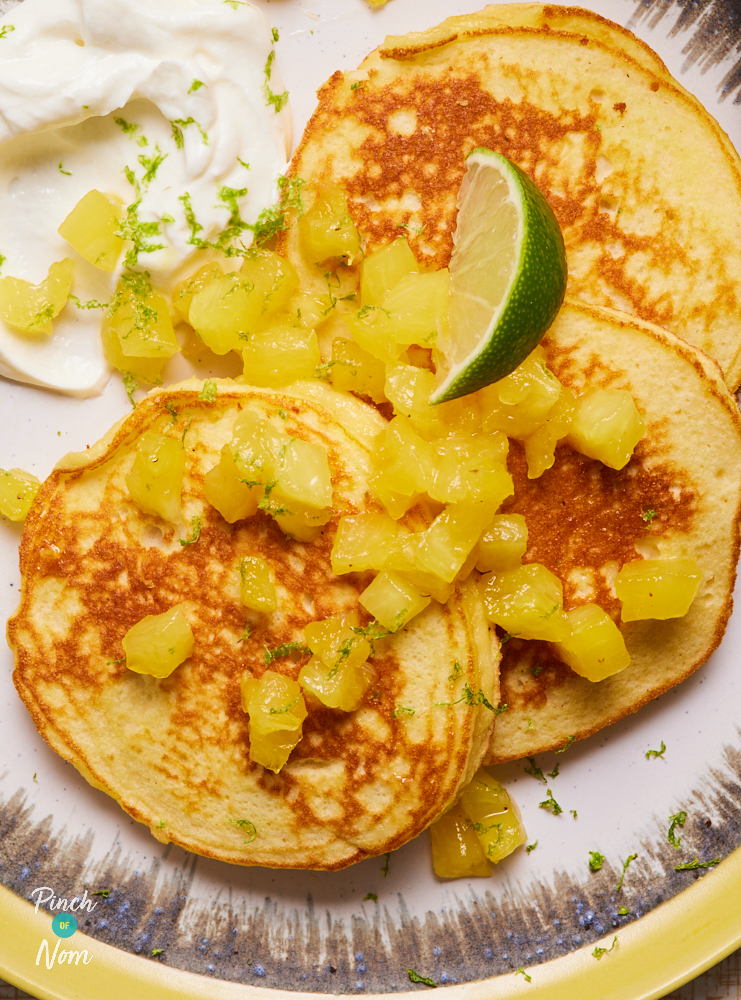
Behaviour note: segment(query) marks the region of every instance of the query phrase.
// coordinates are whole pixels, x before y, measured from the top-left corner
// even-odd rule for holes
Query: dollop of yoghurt
[[[142,239],[145,246],[160,248],[140,252],[135,266],[150,273],[153,286],[166,294],[195,267],[220,254],[195,247],[193,235],[208,242],[224,231],[236,217],[251,225],[279,197],[278,176],[285,171],[290,144],[290,117],[274,57],[275,35],[261,11],[240,0],[25,0],[0,20],[0,254],[4,259],[0,273],[39,284],[53,262],[70,256],[76,265],[72,294],[83,304],[111,301],[125,256],[111,275],[86,262],[56,231],[68,214],[91,188],[119,197],[127,207],[139,201],[134,218],[140,223],[159,223],[157,235]],[[100,393],[110,374],[99,337],[103,310],[76,306],[71,299],[55,321],[51,336],[22,333],[0,321],[0,375],[82,396]],[[251,245],[250,231],[239,234],[243,246]]]

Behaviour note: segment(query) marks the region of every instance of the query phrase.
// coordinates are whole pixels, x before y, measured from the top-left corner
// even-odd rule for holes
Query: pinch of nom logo
[[[57,897],[53,889],[49,887],[39,887],[31,892],[31,897],[36,897],[35,912],[38,913],[39,907],[48,904],[49,910],[64,911],[57,913],[52,922],[52,930],[57,939],[52,953],[47,937],[42,939],[36,958],[36,965],[39,966],[43,956],[48,971],[56,965],[79,965],[81,959],[84,966],[93,961],[86,948],[80,951],[60,948],[63,940],[71,937],[77,929],[77,919],[74,915],[74,910],[92,912],[98,903],[88,899],[86,889],[81,897],[76,896],[69,900],[64,897]]]

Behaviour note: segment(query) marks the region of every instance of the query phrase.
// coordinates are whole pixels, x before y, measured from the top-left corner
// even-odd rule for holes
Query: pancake
[[[305,204],[310,207],[318,185],[331,178],[345,189],[351,214],[370,251],[406,232],[418,261],[435,269],[449,264],[456,218],[456,196],[465,171],[464,158],[475,146],[489,147],[509,157],[530,175],[548,199],[564,232],[569,271],[568,296],[619,310],[664,327],[716,358],[733,390],[741,383],[741,256],[741,165],[729,140],[703,107],[670,77],[662,62],[630,33],[594,14],[574,8],[530,4],[487,7],[481,14],[450,18],[430,31],[387,40],[353,72],[336,72],[319,91],[319,103],[292,161],[290,172],[306,181]],[[322,274],[301,264],[295,226],[282,243],[305,280],[322,287]]]
[[[541,562],[563,581],[565,609],[596,601],[620,624],[620,609],[612,582],[622,564],[642,557],[696,557],[701,574],[699,589],[686,617],[664,621],[646,620],[620,625],[632,661],[626,669],[596,684],[582,678],[555,657],[548,643],[510,639],[504,644],[501,671],[501,700],[509,706],[496,722],[488,760],[499,763],[565,745],[573,737],[581,739],[628,714],[681,681],[704,663],[719,643],[730,615],[739,549],[739,515],[741,511],[741,422],[737,405],[714,362],[668,332],[612,311],[568,300],[543,341],[550,367],[561,381],[579,392],[592,387],[628,389],[648,425],[646,434],[626,468],[617,472],[560,444],[553,468],[529,481],[521,445],[511,441],[509,464],[515,483],[515,498],[504,510],[524,514],[530,531],[524,562]]]
[[[240,678],[248,669],[258,678],[266,668],[264,651],[301,638],[305,624],[356,608],[358,595],[371,580],[368,574],[331,575],[330,553],[338,516],[376,508],[367,489],[371,443],[386,422],[370,406],[318,383],[276,392],[219,380],[216,400],[201,399],[203,384],[195,379],[152,393],[90,450],[65,457],[43,485],[27,520],[20,548],[22,603],[7,627],[15,658],[14,682],[42,736],[94,786],[112,795],[133,818],[149,825],[155,837],[203,855],[238,864],[333,870],[398,847],[422,831],[447,808],[478,767],[487,746],[493,713],[483,705],[434,705],[454,702],[465,682],[497,704],[497,640],[485,621],[481,599],[473,583],[458,587],[446,606],[434,602],[397,635],[378,642],[372,663],[378,675],[357,712],[343,713],[311,702],[301,741],[278,775],[250,761],[247,718],[240,705]],[[289,540],[264,512],[229,526],[204,500],[203,477],[217,462],[238,414],[246,407],[290,435],[327,447],[333,483],[333,519],[311,544]],[[137,438],[153,425],[185,443],[186,463],[181,525],[175,528],[138,510],[124,483]],[[194,654],[165,680],[131,672],[122,661],[122,637],[137,621],[182,603],[195,638]],[[259,554],[269,565],[276,580],[278,611],[263,616],[240,605],[238,559]],[[305,658],[274,660],[270,667],[295,679]],[[410,527],[424,528],[432,517],[421,505],[408,515]],[[190,545],[192,517],[201,517],[200,537]],[[257,835],[246,843],[246,824],[253,824]],[[253,631],[243,638],[248,619]]]

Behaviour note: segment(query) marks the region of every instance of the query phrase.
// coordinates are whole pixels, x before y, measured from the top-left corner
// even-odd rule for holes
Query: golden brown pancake
[[[466,155],[477,145],[500,151],[529,173],[549,200],[563,230],[569,266],[569,295],[594,304],[617,308],[667,328],[716,358],[734,390],[741,380],[741,169],[738,156],[717,123],[668,73],[660,60],[626,30],[589,12],[571,8],[532,4],[487,7],[481,14],[452,18],[430,31],[388,40],[352,72],[336,72],[319,91],[319,105],[292,160],[291,173],[307,181],[305,205],[310,206],[318,184],[333,179],[345,189],[351,213],[370,251],[406,232],[418,260],[431,268],[448,265],[456,219],[456,197],[464,172]],[[295,226],[283,243],[295,264],[320,287],[323,279],[300,264]]]
[[[696,557],[701,573],[700,587],[687,615],[679,619],[639,621],[620,625],[632,662],[625,670],[596,684],[582,678],[557,659],[547,643],[510,638],[503,646],[500,699],[509,707],[497,720],[490,747],[490,761],[501,762],[564,746],[569,737],[583,738],[628,714],[687,677],[708,658],[721,640],[730,612],[739,551],[739,513],[741,509],[741,422],[737,405],[714,362],[668,332],[614,312],[568,300],[543,342],[551,368],[561,381],[579,392],[592,387],[627,389],[631,393],[648,427],[629,464],[618,472],[575,452],[565,443],[558,447],[555,465],[538,479],[529,481],[521,445],[511,441],[509,464],[515,483],[515,499],[504,509],[524,514],[530,532],[525,562],[543,563],[563,581],[565,609],[595,601],[620,623],[620,607],[612,583],[622,564],[642,557]]]
[[[246,865],[334,869],[401,846],[444,812],[477,768],[487,745],[493,714],[483,705],[436,705],[457,700],[465,683],[497,704],[497,641],[486,622],[478,590],[471,584],[458,588],[447,605],[433,603],[400,633],[377,644],[373,665],[378,675],[357,712],[345,713],[311,703],[300,744],[277,776],[249,760],[248,720],[240,705],[240,677],[248,670],[259,678],[266,668],[264,651],[299,639],[306,623],[356,608],[358,595],[370,581],[369,574],[331,575],[330,553],[338,516],[375,508],[366,485],[372,439],[386,423],[371,407],[317,383],[280,391],[259,390],[223,380],[213,403],[199,397],[204,383],[192,380],[152,394],[89,451],[65,457],[42,487],[26,523],[21,545],[22,598],[7,628],[16,663],[14,681],[41,734],[94,785],[115,797],[130,816],[149,825],[156,838],[209,857]],[[314,543],[289,541],[264,512],[229,526],[204,500],[203,479],[232,435],[235,418],[247,407],[282,431],[327,448],[334,489],[334,517]],[[138,436],[153,425],[184,443],[187,459],[180,527],[143,514],[130,498],[124,481]],[[134,673],[124,665],[121,639],[138,620],[182,603],[195,638],[194,654],[165,680]],[[268,615],[248,611],[240,604],[238,560],[256,554],[268,562],[277,583],[278,611]],[[282,657],[270,667],[295,678],[303,661]],[[430,515],[420,505],[410,515],[410,527],[429,524]],[[194,516],[201,517],[200,538],[187,545]]]

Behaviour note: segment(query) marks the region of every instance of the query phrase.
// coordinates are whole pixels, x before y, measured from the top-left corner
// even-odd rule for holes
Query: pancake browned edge
[[[7,627],[16,662],[14,681],[41,734],[94,785],[112,795],[132,817],[149,825],[155,837],[206,856],[240,864],[333,870],[398,847],[421,832],[447,808],[478,767],[487,746],[493,713],[484,706],[453,705],[467,683],[496,705],[498,645],[473,582],[458,588],[446,606],[434,602],[397,635],[379,642],[372,662],[378,675],[357,712],[342,713],[311,702],[301,741],[277,776],[250,761],[247,718],[240,705],[240,678],[247,669],[260,677],[266,668],[263,650],[298,640],[306,623],[355,608],[370,575],[332,576],[330,554],[338,516],[377,508],[367,489],[372,439],[386,423],[370,406],[315,382],[273,392],[217,379],[218,395],[211,403],[200,396],[204,384],[194,379],[151,394],[89,451],[66,456],[44,483],[28,517],[21,543],[22,602]],[[283,432],[328,448],[335,516],[314,543],[290,541],[264,512],[230,526],[204,500],[203,479],[232,435],[235,417],[248,408]],[[152,426],[185,443],[186,462],[181,525],[175,528],[139,511],[124,485],[138,435]],[[144,615],[160,613],[181,602],[196,640],[193,656],[162,681],[127,670],[120,640]],[[269,616],[246,610],[240,603],[238,561],[245,555],[261,555],[274,575],[280,606]],[[270,668],[296,678],[302,661],[275,659]],[[418,505],[407,522],[418,530],[430,522],[430,515]],[[200,538],[186,545],[193,517],[200,517]]]
[[[290,173],[307,181],[305,204],[310,208],[318,182],[335,179],[347,193],[350,212],[370,251],[405,233],[420,263],[439,268],[449,264],[456,218],[456,198],[465,169],[465,156],[477,145],[505,153],[534,179],[554,210],[564,233],[569,269],[569,295],[591,303],[620,309],[667,328],[716,358],[733,390],[741,383],[741,161],[717,122],[673,79],[655,53],[624,29],[584,9],[535,4],[488,6],[481,13],[450,18],[429,31],[391,38],[367,57],[356,71],[335,73],[319,91],[319,103],[292,161]],[[302,269],[295,228],[282,243],[295,265]],[[302,278],[322,286],[321,273],[303,267]]]
[[[701,575],[700,587],[687,615],[678,619],[627,623],[620,625],[632,661],[625,670],[596,684],[582,678],[555,657],[548,643],[509,639],[502,648],[501,697],[509,709],[498,718],[490,746],[489,762],[502,762],[565,745],[571,736],[580,739],[627,715],[691,675],[718,646],[730,615],[739,551],[739,514],[741,510],[741,423],[738,407],[714,362],[672,334],[619,313],[567,300],[543,342],[550,367],[562,382],[579,392],[591,387],[628,389],[648,427],[629,464],[619,472],[578,454],[565,444],[558,447],[554,467],[535,480],[528,480],[522,447],[512,441],[508,463],[515,482],[515,499],[505,510],[524,514],[530,532],[525,562],[543,563],[563,581],[565,609],[595,601],[620,623],[620,606],[612,584],[622,564],[642,557],[696,557]]]

